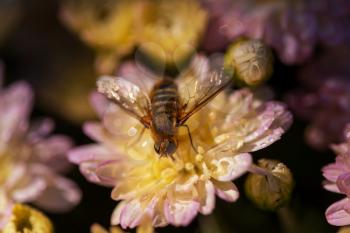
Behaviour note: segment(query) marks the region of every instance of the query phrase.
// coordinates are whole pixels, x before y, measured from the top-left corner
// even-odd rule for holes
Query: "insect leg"
[[[192,147],[195,152],[198,153],[198,152],[193,143],[192,137],[190,131],[189,127],[187,126],[189,125],[183,124],[185,125],[180,125],[181,128],[181,126],[186,128],[188,133],[191,144]]]

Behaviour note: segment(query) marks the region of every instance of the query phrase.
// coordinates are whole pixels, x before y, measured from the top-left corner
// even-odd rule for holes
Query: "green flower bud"
[[[272,53],[269,47],[264,44],[261,40],[253,39],[255,40],[241,40],[234,43],[230,46],[225,55],[224,62],[225,69],[231,73],[234,73],[234,77],[239,84],[251,86],[257,86],[264,82],[271,76],[273,69],[273,58]]]
[[[285,206],[289,202],[293,188],[294,184],[292,174],[288,168],[281,162],[274,160],[262,159],[258,161],[258,167],[252,167],[251,171],[254,173],[249,174],[245,182],[245,190],[248,197],[252,202],[256,204],[259,208],[267,210],[275,210],[280,207]]]

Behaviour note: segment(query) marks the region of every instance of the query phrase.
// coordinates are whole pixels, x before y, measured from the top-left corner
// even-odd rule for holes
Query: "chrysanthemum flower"
[[[11,211],[11,215],[9,221],[1,232],[4,233],[53,233],[53,227],[51,221],[43,214],[37,210],[25,205],[15,204]]]
[[[123,0],[121,1],[107,0],[102,1],[98,0],[87,0],[76,1],[66,0],[62,6],[61,17],[64,23],[71,29],[77,33],[86,44],[97,50],[98,56],[97,63],[96,63],[98,71],[102,73],[110,73],[115,68],[119,58],[131,52],[136,42],[138,28],[137,24],[142,23],[143,22],[140,1],[133,1]]]
[[[65,156],[65,152],[72,146],[72,142],[68,137],[61,135],[49,135],[53,128],[53,121],[46,119],[29,124],[28,120],[32,105],[32,91],[26,83],[22,82],[18,82],[5,89],[0,89],[0,194],[0,222],[5,219],[9,212],[12,202],[31,202],[42,208],[53,211],[63,211],[67,210],[77,203],[80,199],[80,192],[77,186],[71,181],[61,176],[59,173],[65,171],[69,164]]]
[[[230,42],[241,37],[246,37],[254,39],[260,39],[276,50],[279,57],[284,63],[291,64],[299,63],[303,62],[310,57],[317,39],[317,22],[316,17],[304,1],[285,1],[267,0],[263,1],[245,0],[232,1],[226,0],[217,1],[207,0],[202,0],[209,10],[210,14],[209,28],[204,38],[204,47],[212,51],[218,49],[223,48]]]
[[[70,161],[79,165],[82,173],[89,181],[106,186],[113,187],[112,198],[120,202],[114,212],[111,220],[113,225],[120,225],[124,228],[132,228],[137,226],[146,218],[152,219],[153,226],[159,227],[171,224],[177,226],[187,226],[198,213],[209,214],[213,211],[215,204],[215,195],[229,202],[235,202],[239,195],[237,188],[231,181],[245,173],[251,164],[252,159],[249,153],[265,147],[279,139],[291,123],[291,115],[280,102],[264,102],[257,100],[249,90],[245,89],[229,95],[222,93],[203,109],[187,121],[197,152],[192,148],[186,129],[179,128],[179,144],[173,159],[169,157],[161,157],[154,151],[154,142],[149,130],[145,130],[143,136],[137,141],[139,133],[143,127],[139,122],[99,95],[94,95],[93,100],[96,110],[102,118],[100,122],[89,122],[84,127],[85,133],[98,143],[78,147],[69,153]],[[192,75],[197,75],[202,72],[188,72]],[[199,66],[190,68],[198,71]],[[209,67],[201,67],[203,72]],[[198,65],[195,61],[192,66]]]
[[[323,168],[323,176],[327,179],[324,183],[324,188],[330,191],[338,193],[345,194],[346,196],[345,198],[331,205],[326,211],[326,217],[328,222],[333,225],[342,226],[350,224],[350,185],[350,141],[350,125],[349,123],[345,129],[344,133],[346,140],[345,142],[337,145],[333,145],[332,148],[337,155],[335,163],[329,164]]]
[[[177,1],[157,0],[155,1],[150,1],[148,9],[148,16],[145,21],[145,25],[141,29],[139,38],[140,48],[145,54],[161,63],[174,64],[180,63],[195,51],[201,38],[206,25],[206,11],[202,8],[197,0],[181,0]]]
[[[342,132],[347,123],[349,123],[350,115],[350,71],[347,60],[350,53],[350,49],[346,47],[341,47],[324,54],[320,59],[313,62],[304,68],[299,76],[300,81],[303,85],[303,87],[289,93],[287,97],[287,101],[293,111],[300,117],[310,122],[305,133],[308,144],[319,150],[327,149],[331,143],[339,143],[344,140]],[[328,66],[332,63],[335,65]]]

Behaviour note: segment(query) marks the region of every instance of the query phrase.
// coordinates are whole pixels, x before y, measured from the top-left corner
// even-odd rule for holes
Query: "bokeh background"
[[[94,114],[89,105],[88,95],[95,88],[95,80],[98,75],[94,68],[94,51],[82,43],[78,37],[64,26],[58,16],[60,1],[26,0],[20,1],[0,0],[0,18],[12,20],[1,42],[0,49],[0,58],[6,66],[6,83],[11,83],[17,80],[26,80],[32,85],[36,93],[35,106],[33,118],[45,115],[54,118],[56,122],[56,131],[73,137],[77,145],[88,143],[89,139],[81,132],[81,125],[84,120],[94,118]],[[236,203],[230,204],[217,200],[217,207],[211,216],[200,216],[187,228],[167,227],[163,229],[157,229],[157,232],[199,232],[206,233],[213,232],[224,233],[229,232],[240,233],[267,232],[271,233],[284,232],[309,232],[325,233],[334,232],[338,229],[329,225],[325,219],[324,212],[329,205],[339,199],[338,195],[325,191],[321,184],[323,179],[321,169],[326,164],[334,161],[335,155],[329,150],[320,151],[312,148],[305,143],[304,131],[308,123],[296,116],[293,125],[281,140],[266,149],[254,153],[254,159],[265,158],[272,158],[280,160],[288,166],[293,173],[296,185],[294,190],[292,199],[288,208],[277,212],[262,211],[255,207],[245,196],[243,189],[244,176],[237,181],[241,191],[241,197]],[[89,232],[90,225],[96,222],[108,227],[111,213],[117,204],[110,197],[110,189],[101,187],[87,182],[80,174],[76,167],[68,175],[77,182],[83,191],[83,200],[71,213],[57,215],[47,214],[52,219],[57,233]],[[287,93],[300,86],[297,75],[309,61],[296,65],[286,65],[275,55],[274,74],[267,83],[275,92],[275,99],[284,101]],[[316,46],[310,60],[316,60],[324,53],[325,48],[321,46]],[[14,8],[14,12],[11,17],[4,14],[9,6]]]

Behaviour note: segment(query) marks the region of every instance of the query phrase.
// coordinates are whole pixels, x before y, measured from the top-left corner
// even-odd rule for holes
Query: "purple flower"
[[[71,181],[61,176],[60,173],[66,170],[69,164],[65,156],[66,151],[72,146],[72,142],[68,137],[61,135],[49,135],[53,129],[54,125],[52,121],[48,119],[44,119],[30,124],[29,119],[32,106],[33,93],[30,87],[24,82],[18,82],[4,89],[0,87],[0,197],[0,222],[6,219],[7,214],[13,203],[17,202],[22,203],[27,202],[31,202],[44,209],[55,212],[66,211],[79,202],[81,194],[78,187]]]
[[[340,143],[343,139],[342,132],[346,124],[350,122],[350,70],[347,64],[347,60],[350,50],[342,47],[324,55],[321,59],[312,63],[302,70],[299,78],[304,87],[294,91],[287,96],[287,101],[294,112],[303,119],[310,121],[310,125],[306,129],[306,139],[309,144],[318,150],[327,149],[330,143]]]
[[[349,225],[350,223],[350,163],[350,124],[348,124],[344,132],[345,142],[337,145],[333,145],[332,148],[337,155],[335,163],[329,164],[323,168],[323,176],[327,179],[324,183],[324,188],[327,190],[338,193],[345,194],[346,196],[345,198],[331,205],[326,211],[326,216],[327,220],[330,224],[338,226]]]
[[[350,42],[350,34],[348,28],[350,24],[350,7],[348,1],[341,0],[333,1],[328,0],[292,1],[279,1],[275,0],[267,1],[240,0],[236,1],[224,0],[217,1],[208,0],[201,0],[209,12],[209,26],[203,42],[204,49],[211,51],[215,51],[223,49],[231,42],[241,37],[246,37],[254,39],[260,39],[270,46],[275,49],[281,61],[287,64],[299,64],[305,62],[310,58],[317,43],[328,45],[337,45]]]
[[[305,3],[297,6],[287,1],[271,1],[258,3],[249,0],[243,1],[219,1],[203,0],[204,4],[211,13],[211,18],[206,36],[204,38],[204,48],[211,51],[225,47],[227,43],[241,37],[245,37],[262,40],[276,50],[281,60],[288,64],[300,63],[310,56],[316,39],[316,20],[314,16],[307,8]]]

